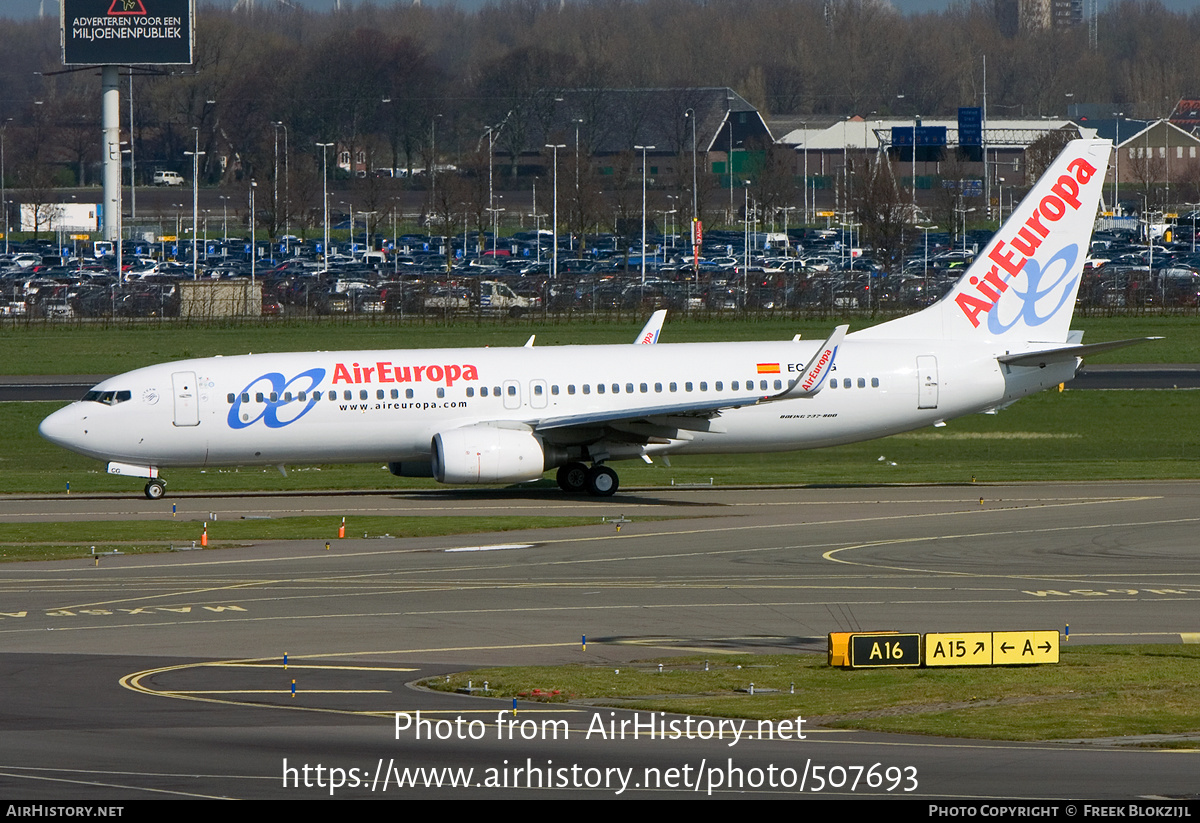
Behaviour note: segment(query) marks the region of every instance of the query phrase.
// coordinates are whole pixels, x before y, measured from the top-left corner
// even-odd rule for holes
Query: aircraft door
[[[174,425],[178,427],[187,427],[199,425],[198,397],[196,376],[194,372],[180,372],[172,374],[172,381],[174,401]]]
[[[508,380],[503,382],[503,402],[505,409],[515,410],[521,408],[521,400],[520,385],[518,381],[512,380]]]
[[[545,380],[532,380],[529,385],[529,395],[531,407],[537,409],[543,409],[547,407],[548,403],[548,389]]]
[[[935,356],[927,355],[916,357],[918,382],[918,409],[936,409],[938,405],[938,398],[939,390],[937,360]]]

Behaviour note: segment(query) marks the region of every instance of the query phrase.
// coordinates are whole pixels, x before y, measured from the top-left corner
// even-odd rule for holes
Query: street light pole
[[[645,256],[647,241],[646,208],[647,204],[647,152],[656,148],[652,145],[640,146],[635,144],[634,151],[641,151],[643,155],[642,174],[642,228],[641,251],[641,283],[644,289],[646,275],[646,265]]]
[[[276,146],[277,140],[278,128],[283,128],[284,132],[285,203],[284,213],[285,221],[285,237],[290,235],[290,170],[287,127],[280,121],[273,121],[276,131]],[[277,181],[276,184],[276,210],[278,210],[278,204]],[[287,253],[289,241],[285,240],[285,253]],[[276,159],[276,179],[278,175],[278,163]]]
[[[130,164],[131,226],[136,217],[136,183],[134,145],[134,112],[133,89],[133,70],[130,68],[129,79],[129,98],[130,132],[129,150]]]
[[[685,111],[685,116],[691,121],[692,139],[692,162],[693,178],[692,195],[693,205],[691,227],[691,240],[693,251],[693,271],[694,277],[698,275],[699,248],[696,235],[697,224],[699,220],[698,213],[698,183],[697,160],[696,116],[694,108],[690,108]]]
[[[4,144],[4,138],[8,123],[13,118],[8,118],[2,123],[0,123],[0,206],[4,211],[4,251],[6,255],[9,253],[9,219],[5,185]]]
[[[557,280],[558,271],[557,267],[558,243],[557,225],[558,221],[558,199],[557,176],[557,151],[561,148],[565,148],[565,144],[546,144],[546,147],[553,149],[553,214],[552,239],[553,245],[551,263],[551,280]]]
[[[324,230],[323,243],[323,259],[328,272],[329,240],[328,192],[327,185],[328,170],[327,165],[327,149],[335,144],[331,142],[329,143],[316,143],[315,145],[322,148],[323,164],[323,226]]]
[[[575,168],[574,172],[575,180],[575,194],[574,203],[576,214],[580,214],[580,222],[582,222],[580,203],[580,191],[579,174],[580,168],[579,145],[579,127],[584,122],[582,118],[574,118],[573,121],[575,125]],[[575,252],[573,244],[574,233],[572,230],[569,235],[569,247],[572,252]],[[582,227],[580,224],[581,234],[581,252],[583,243],[582,234]]]
[[[1117,216],[1119,189],[1120,147],[1119,129],[1120,123],[1120,118],[1124,116],[1124,112],[1114,112],[1115,126],[1116,130],[1114,148],[1115,161],[1113,191],[1112,214],[1115,218]]]
[[[253,179],[250,184],[249,196],[250,202],[250,223],[252,239],[250,252],[251,256],[251,285],[253,290],[256,280],[256,259],[257,255],[256,238],[256,214],[255,195],[257,184]]]
[[[193,158],[193,218],[192,251],[192,262],[193,280],[198,280],[197,264],[198,252],[197,248],[198,224],[198,187],[199,157],[205,153],[198,150],[199,139],[199,127],[193,127],[195,138],[195,149],[191,152],[184,152],[185,156],[190,154]],[[120,271],[120,261],[118,261],[118,271]]]

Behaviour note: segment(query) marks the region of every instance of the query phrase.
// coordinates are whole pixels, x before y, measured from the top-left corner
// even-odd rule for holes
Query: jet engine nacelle
[[[435,435],[432,440],[433,474],[437,482],[453,484],[475,484],[524,482],[540,479],[546,468],[546,457],[541,441],[528,430],[507,429],[484,425],[461,428]]]

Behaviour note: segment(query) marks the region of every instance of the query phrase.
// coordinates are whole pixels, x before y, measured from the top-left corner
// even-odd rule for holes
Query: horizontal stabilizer
[[[1146,337],[1090,344],[1065,346],[1036,352],[1003,355],[996,358],[999,362],[1008,365],[1041,367],[1051,363],[1057,363],[1146,342],[1162,339],[1161,337]]]

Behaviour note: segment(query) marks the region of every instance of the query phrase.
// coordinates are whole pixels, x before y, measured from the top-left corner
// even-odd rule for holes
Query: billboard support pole
[[[121,158],[119,112],[119,67],[115,65],[101,66],[102,98],[102,125],[104,148],[102,159],[103,235],[105,240],[116,242],[120,236],[121,196]]]

